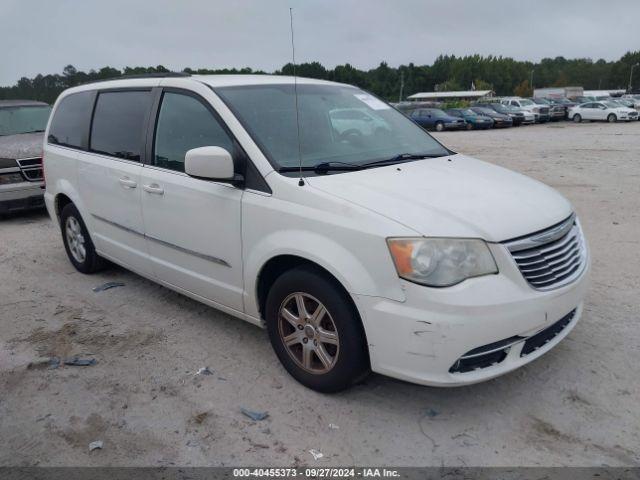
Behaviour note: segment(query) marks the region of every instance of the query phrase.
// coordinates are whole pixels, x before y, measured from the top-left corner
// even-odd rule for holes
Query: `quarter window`
[[[90,119],[94,96],[94,92],[88,91],[68,95],[62,99],[56,108],[54,116],[51,121],[51,125],[49,129],[48,142],[54,144],[70,147],[86,149],[86,141],[90,123]]]
[[[116,92],[104,92],[99,94],[95,109],[91,132],[90,149],[97,152],[133,161],[140,161],[143,142],[143,133],[151,102],[151,93],[147,91],[120,91]]]
[[[233,149],[233,141],[208,108],[199,100],[189,95],[170,92],[166,92],[163,96],[157,123],[154,152],[154,164],[159,167],[184,172],[184,164],[186,152],[191,149],[206,146],[216,146],[221,147],[232,153]]]

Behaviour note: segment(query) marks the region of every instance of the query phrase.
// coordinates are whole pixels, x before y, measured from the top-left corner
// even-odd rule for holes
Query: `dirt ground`
[[[572,201],[581,219],[593,254],[592,284],[583,318],[572,333],[546,356],[509,375],[480,385],[450,389],[424,388],[376,375],[347,392],[324,396],[299,386],[278,363],[264,331],[184,297],[116,266],[93,277],[77,273],[66,258],[58,230],[42,212],[13,216],[0,222],[0,465],[103,466],[372,465],[495,466],[536,465],[624,466],[640,464],[640,324],[640,123],[630,124],[555,124],[487,131],[436,134],[450,148],[525,173],[557,188]],[[47,368],[36,359],[50,356],[96,358],[95,366]],[[270,413],[264,421],[253,421],[239,412],[241,407]],[[92,288],[108,281],[124,281],[125,286],[94,294]],[[103,449],[89,452],[89,442],[103,440]],[[214,375],[194,375],[198,369],[208,365]],[[325,454],[316,461],[309,452],[312,448]]]

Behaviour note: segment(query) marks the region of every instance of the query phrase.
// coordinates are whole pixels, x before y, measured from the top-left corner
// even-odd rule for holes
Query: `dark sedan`
[[[468,130],[475,129],[488,129],[493,127],[494,121],[489,116],[479,114],[470,109],[455,108],[453,109],[446,110],[446,113],[452,116],[464,119],[466,123],[466,127]]]
[[[451,130],[458,130],[466,128],[466,122],[462,119],[446,114],[443,110],[432,108],[421,108],[412,111],[409,116],[412,120],[421,126],[426,129],[435,129],[436,131]]]
[[[507,115],[498,112],[488,107],[482,106],[476,106],[469,108],[477,114],[489,116],[494,122],[494,127],[497,128],[509,127],[513,126],[513,121],[511,117]]]
[[[487,105],[485,106],[492,109],[498,113],[509,116],[513,122],[513,126],[519,126],[527,122],[525,113],[516,107],[513,107],[509,105],[504,105],[500,103],[492,103]]]

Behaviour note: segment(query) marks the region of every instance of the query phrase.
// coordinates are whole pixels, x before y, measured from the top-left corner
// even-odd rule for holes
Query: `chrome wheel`
[[[81,225],[75,217],[71,216],[67,218],[65,225],[65,232],[68,246],[72,256],[79,263],[84,263],[86,256],[85,240],[82,231]]]
[[[278,315],[278,332],[287,352],[295,362],[307,372],[314,374],[324,374],[328,372],[335,366],[339,353],[339,338],[336,326],[330,314],[322,303],[312,296],[301,292],[295,292],[286,297],[280,307]]]

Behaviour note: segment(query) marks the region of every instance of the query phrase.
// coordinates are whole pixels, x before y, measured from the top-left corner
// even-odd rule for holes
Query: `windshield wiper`
[[[362,169],[362,166],[355,164],[343,162],[329,161],[331,162],[322,162],[312,166],[304,166],[301,168],[298,166],[292,166],[282,167],[277,170],[280,172],[312,171],[322,173],[330,171],[350,171]]]
[[[435,158],[440,157],[446,155],[434,154],[415,154],[403,153],[394,156],[390,158],[367,163],[361,165],[362,168],[368,168],[372,167],[390,165],[398,163],[402,163],[407,161],[424,159],[427,158]]]
[[[279,167],[278,172],[312,171],[318,173],[325,173],[331,171],[353,171],[366,169],[406,162],[408,161],[429,158],[437,158],[445,155],[435,154],[417,154],[401,153],[390,158],[361,164],[356,164],[336,161],[322,162],[312,166],[304,166],[301,168],[297,166]]]
[[[33,130],[31,131],[21,132],[21,134],[38,133],[46,131],[43,129],[41,130]]]

